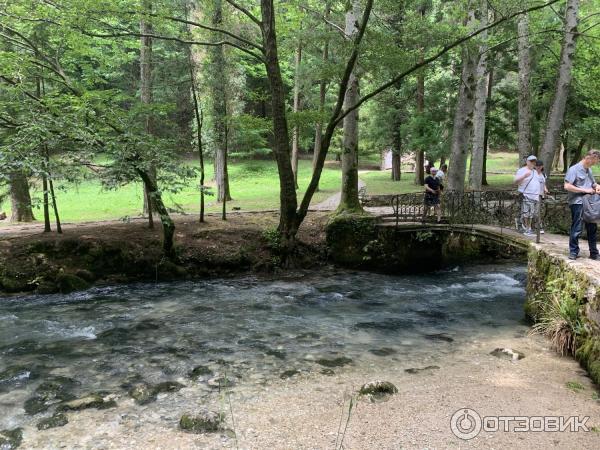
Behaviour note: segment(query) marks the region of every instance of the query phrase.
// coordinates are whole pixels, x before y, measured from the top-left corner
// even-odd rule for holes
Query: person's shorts
[[[428,195],[428,193],[427,192],[424,198],[424,202],[426,206],[435,206],[440,204],[440,196],[438,195]]]
[[[526,198],[523,198],[522,202],[521,213],[522,217],[529,218],[536,217],[539,213],[540,202],[538,201]]]

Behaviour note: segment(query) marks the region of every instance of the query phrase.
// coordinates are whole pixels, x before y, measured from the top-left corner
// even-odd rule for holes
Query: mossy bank
[[[535,324],[534,326],[543,331],[557,349],[564,354],[572,354],[588,372],[595,383],[600,384],[600,281],[592,272],[581,265],[568,262],[566,256],[553,254],[544,250],[544,246],[532,246],[529,252],[528,285],[527,292],[526,314]]]

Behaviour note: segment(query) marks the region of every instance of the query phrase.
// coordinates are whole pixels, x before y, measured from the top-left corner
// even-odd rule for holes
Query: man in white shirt
[[[445,178],[448,166],[445,164],[443,164],[440,169],[440,170],[437,171],[436,178],[438,178],[442,184],[443,183],[445,182]]]
[[[533,220],[539,213],[539,207],[540,187],[539,176],[535,169],[535,164],[537,159],[533,154],[527,158],[526,165],[518,170],[514,178],[514,184],[518,185],[518,190],[522,195],[521,218],[523,229],[523,233],[528,236],[533,235],[532,230],[532,224]]]

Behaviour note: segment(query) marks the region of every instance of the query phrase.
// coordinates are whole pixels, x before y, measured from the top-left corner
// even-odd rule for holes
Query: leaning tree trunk
[[[475,73],[477,64],[477,59],[478,53],[477,48],[464,44],[462,51],[462,67],[460,84],[457,103],[454,118],[450,160],[450,168],[448,176],[448,189],[452,191],[463,192],[465,180],[467,158],[473,122],[473,113],[476,83]],[[468,22],[470,30],[474,28],[475,20],[475,11],[471,8],[469,11],[469,18]]]
[[[582,158],[583,154],[583,150],[587,139],[586,138],[582,138],[579,142],[577,148],[575,148],[571,156],[571,158],[569,166],[571,166],[575,164]]]
[[[293,172],[291,166],[289,136],[286,114],[286,96],[278,59],[278,52],[275,25],[275,12],[273,0],[261,0],[261,10],[262,20],[261,25],[263,40],[263,50],[265,58],[265,66],[270,88],[273,126],[273,152],[278,168],[280,187],[280,217],[279,228],[283,258],[286,259],[295,248],[298,225],[296,215],[297,199]]]
[[[215,156],[215,175],[217,187],[217,200],[220,202],[231,200],[228,175],[227,158],[228,149],[227,134],[227,71],[223,44],[210,47],[209,51],[211,56],[210,66],[210,81],[213,111],[213,121]],[[222,0],[214,0],[214,12],[212,20],[212,25],[218,28],[222,27]],[[215,39],[220,40],[221,36],[215,33]]]
[[[293,112],[298,113],[300,109],[300,69],[302,58],[302,45],[299,41],[295,54],[295,74],[293,98]],[[299,152],[300,128],[297,121],[293,128],[292,143],[292,168],[294,175],[295,185],[298,189],[298,164]]]
[[[337,211],[342,212],[362,211],[358,194],[358,109],[355,109],[343,119],[343,127],[344,131],[342,159],[342,185],[340,202]],[[358,23],[360,11],[360,4],[358,0],[353,0],[350,8],[346,13],[346,18],[345,33],[346,39],[351,40],[358,31]],[[357,74],[355,65],[350,77],[344,100],[344,109],[348,109],[357,103],[359,96],[359,79]]]
[[[152,38],[147,35],[152,33],[152,27],[144,17],[140,21],[140,34],[142,35],[140,39],[140,100],[143,106],[147,108],[151,105],[152,101]],[[149,227],[154,228],[153,213],[153,205],[145,184],[144,187],[144,213],[148,213]],[[144,117],[144,126],[145,132],[149,135],[153,133],[153,126],[150,112],[145,112]],[[142,0],[142,7],[145,12],[152,12],[152,4],[151,0]],[[153,167],[148,174],[156,180],[155,169]]]
[[[313,173],[317,165],[318,152],[321,147],[322,140],[323,126],[322,118],[321,116],[316,124],[312,166]],[[323,77],[319,83],[319,112],[322,117],[325,105],[327,89],[327,82]],[[326,40],[323,48],[322,57],[323,64],[326,65],[329,58],[329,41]],[[329,1],[326,1],[325,6],[325,12],[324,17],[328,20],[330,12],[330,6]],[[319,190],[318,185],[315,191]]]
[[[35,220],[32,209],[32,204],[29,190],[29,186],[27,178],[23,172],[17,171],[9,174],[9,181],[11,204],[11,222],[31,222]]]
[[[518,109],[518,143],[519,161],[518,166],[520,167],[528,156],[532,153],[531,128],[531,97],[530,92],[531,62],[529,38],[528,36],[529,32],[528,15],[523,13],[519,18],[518,23],[518,48],[519,86]]]
[[[541,158],[546,164],[548,174],[552,169],[551,164],[555,159],[556,151],[559,145],[559,140],[561,129],[563,124],[569,88],[571,82],[572,76],[573,61],[575,53],[578,20],[579,0],[567,0],[565,19],[565,27],[560,59],[560,63],[557,83],[553,102],[549,114],[543,143],[540,154]]]
[[[160,217],[163,231],[163,250],[166,257],[171,258],[175,257],[174,246],[174,239],[175,225],[169,214],[167,209],[162,200],[162,198],[155,179],[145,170],[137,168],[136,170],[143,182],[151,203],[154,205],[156,211]]]
[[[478,192],[482,187],[482,175],[483,169],[486,120],[488,85],[488,57],[487,32],[483,31],[480,36],[482,43],[479,47],[479,58],[476,70],[476,85],[473,118],[473,132],[471,161],[469,177],[469,188]],[[481,28],[487,26],[488,20],[488,15],[487,0],[482,0],[480,8],[481,16],[480,23]]]

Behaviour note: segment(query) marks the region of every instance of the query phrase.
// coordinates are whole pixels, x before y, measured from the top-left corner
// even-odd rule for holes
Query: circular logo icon
[[[456,411],[451,418],[451,429],[454,435],[463,440],[469,440],[474,438],[480,433],[482,426],[482,421],[480,415],[474,410],[468,408],[464,408]]]

